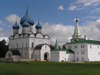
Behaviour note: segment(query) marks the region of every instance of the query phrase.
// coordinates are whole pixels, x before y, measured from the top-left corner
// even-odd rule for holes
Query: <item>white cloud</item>
[[[75,25],[73,26],[74,25],[69,25],[57,24],[53,24],[45,23],[43,26],[43,27],[42,31],[43,29],[43,33],[50,35],[51,39],[51,44],[55,45],[54,44],[57,37],[58,41],[58,43],[63,43],[63,44],[71,41],[69,40],[71,39],[74,32],[74,29]],[[84,25],[79,26],[80,28],[81,33],[83,36],[87,35],[89,39],[93,38],[95,40],[100,40],[100,35],[99,37],[100,31],[100,19],[95,20],[97,21],[92,22],[88,22],[84,23]]]
[[[0,28],[0,31],[4,29],[2,28]]]
[[[99,17],[93,16],[88,16],[85,18],[96,19]]]
[[[78,10],[87,9],[87,6],[98,6],[100,4],[100,0],[78,0],[75,2],[71,3],[68,9],[69,10]]]
[[[10,15],[6,17],[6,20],[13,25],[14,23],[15,25],[16,18],[17,16],[17,23],[20,24],[20,17],[15,14],[10,14]]]
[[[45,34],[48,34],[51,38],[51,44],[53,44],[54,46],[55,42],[56,38],[57,38],[59,44],[63,44],[71,41],[69,40],[71,39],[74,32],[74,28],[76,23],[74,25],[70,25],[58,24],[52,24],[46,23],[42,25],[43,27],[42,31],[44,35]],[[86,22],[80,26],[80,28],[81,34],[85,36],[86,35],[90,38],[92,38],[96,40],[100,40],[100,19],[95,20],[97,21],[89,22],[90,21]],[[4,30],[0,32],[0,36],[1,38],[4,37],[8,38],[8,36],[12,35],[13,31],[14,30],[4,31]],[[36,32],[35,25],[34,26],[34,30],[33,28],[34,32],[33,30],[34,34]],[[20,34],[22,32],[22,28],[20,28]]]
[[[7,25],[2,21],[0,21],[1,26],[2,25]]]
[[[93,10],[90,12],[100,13],[100,8],[97,8]]]
[[[74,3],[79,4],[81,3],[85,6],[87,6],[94,5],[92,6],[97,5],[100,3],[100,0],[78,0]]]
[[[63,10],[64,10],[63,4],[62,6],[61,4],[58,8],[58,9]]]
[[[70,10],[74,10],[78,7],[76,6],[71,6],[67,9]]]

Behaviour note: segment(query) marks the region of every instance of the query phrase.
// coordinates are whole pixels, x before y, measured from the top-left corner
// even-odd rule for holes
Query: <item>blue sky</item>
[[[92,26],[91,24],[93,24],[97,25],[99,23],[100,15],[100,9],[99,4],[100,6],[100,0],[0,0],[0,28],[2,33],[1,37],[6,37],[10,36],[5,34],[6,31],[10,31],[12,29],[12,25],[13,25],[15,20],[14,19],[15,16],[19,17],[17,18],[19,19],[24,16],[24,15],[26,11],[26,3],[30,4],[29,5],[28,7],[29,11],[29,15],[34,19],[35,23],[38,21],[38,17],[40,17],[40,21],[41,23],[44,27],[44,30],[46,26],[45,26],[46,24],[52,27],[51,28],[54,26],[55,27],[64,26],[69,27],[67,26],[72,26],[72,31],[70,36],[72,36],[74,25],[75,27],[75,21],[74,21],[77,16],[79,19],[79,25],[81,26],[80,28],[84,30],[82,26],[88,26],[89,28],[89,25]],[[89,33],[87,33],[87,34],[85,33],[87,35],[90,37],[93,35]],[[97,39],[100,37],[96,38],[95,37],[93,38]],[[80,31],[83,32],[84,35],[84,32],[85,31]],[[13,19],[13,20],[11,19],[12,17]],[[95,29],[97,27],[96,25]],[[51,34],[52,33],[48,32],[49,33]],[[66,34],[67,36],[67,31]],[[56,32],[55,34],[57,34]],[[21,25],[20,26],[21,28]],[[58,29],[59,31],[59,28]],[[68,35],[69,37],[69,34]]]

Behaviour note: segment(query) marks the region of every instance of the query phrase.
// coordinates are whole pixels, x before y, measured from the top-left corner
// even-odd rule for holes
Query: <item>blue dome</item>
[[[27,21],[30,25],[34,25],[34,20],[29,16],[28,12],[28,8],[27,7],[26,14],[21,18],[21,22],[20,20],[21,26],[27,19]]]
[[[29,27],[29,23],[26,21],[21,25],[24,27]]]
[[[13,29],[19,29],[19,25],[17,24],[17,20],[13,26]]]
[[[37,29],[42,29],[42,27],[39,22],[38,20],[38,24],[34,27]]]

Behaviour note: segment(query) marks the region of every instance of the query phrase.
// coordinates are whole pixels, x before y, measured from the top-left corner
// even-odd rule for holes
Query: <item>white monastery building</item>
[[[76,62],[93,61],[100,61],[100,41],[92,40],[88,40],[86,36],[85,37],[81,37],[83,36],[81,35],[78,23],[78,20],[76,20],[76,24],[75,28],[74,33],[72,36],[72,38],[70,42],[65,44],[66,49],[59,49],[58,46],[57,40],[55,44],[55,49],[53,50],[51,50],[50,45],[50,38],[48,34],[44,35],[42,32],[42,27],[39,22],[39,19],[37,25],[35,26],[36,30],[36,33],[34,32],[33,31],[34,20],[29,16],[28,9],[28,5],[27,8],[25,15],[21,18],[20,23],[22,26],[22,31],[23,32],[19,33],[19,25],[17,23],[17,18],[15,24],[14,26],[13,24],[13,36],[12,34],[9,38],[9,51],[6,53],[5,58],[22,59],[40,59],[42,61],[46,61],[44,60],[50,61],[54,61],[59,62],[63,61],[70,62]],[[63,40],[63,37],[62,38]]]

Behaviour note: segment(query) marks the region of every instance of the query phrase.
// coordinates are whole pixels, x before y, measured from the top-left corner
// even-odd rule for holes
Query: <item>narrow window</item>
[[[34,45],[33,42],[32,42],[31,46],[33,49]]]
[[[90,48],[92,48],[92,46],[90,44]]]
[[[45,46],[45,48],[46,50],[47,46]]]
[[[78,62],[78,57],[77,60]]]
[[[84,58],[82,58],[82,61],[84,61]]]
[[[18,48],[18,42],[16,45],[16,48]]]
[[[22,49],[23,47],[23,42],[22,44]]]
[[[27,44],[26,42],[26,46],[27,48]]]

